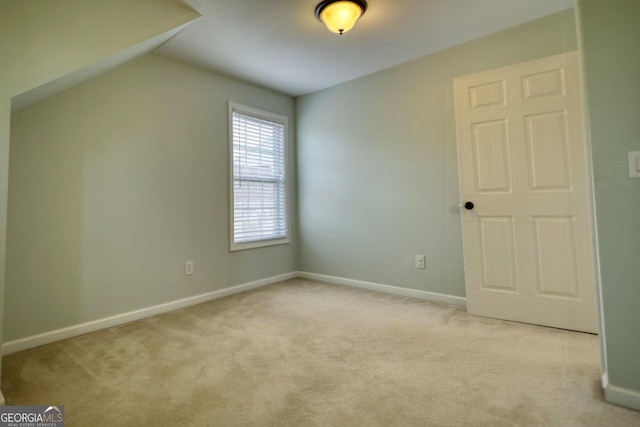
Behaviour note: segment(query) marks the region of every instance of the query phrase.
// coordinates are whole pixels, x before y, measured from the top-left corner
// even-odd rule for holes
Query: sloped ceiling
[[[16,96],[12,100],[12,113],[16,113],[24,110],[50,97],[67,90],[139,56],[149,52],[161,45],[180,31],[188,24],[181,26],[124,50],[83,68]]]
[[[0,1],[0,98],[11,97],[13,111],[22,110],[48,97],[72,87],[140,54],[153,50],[175,34],[187,24],[201,16],[180,0],[48,0],[44,1]]]

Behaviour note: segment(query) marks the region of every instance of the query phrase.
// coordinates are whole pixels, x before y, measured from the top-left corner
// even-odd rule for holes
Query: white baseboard
[[[142,319],[167,312],[202,303],[299,277],[304,279],[315,280],[333,284],[349,286],[396,295],[404,296],[463,307],[466,307],[466,298],[425,291],[411,289],[308,272],[292,272],[215,291],[162,304],[73,326],[4,343],[1,347],[1,354],[5,355],[76,336]],[[607,402],[640,411],[640,392],[616,386],[609,383],[608,376],[605,372],[602,376],[602,384]],[[0,406],[4,405],[4,397],[0,391]]]
[[[3,343],[1,347],[1,354],[5,355],[65,339],[131,322],[186,307],[210,301],[298,277],[335,284],[351,286],[386,293],[410,297],[458,306],[466,307],[466,298],[453,296],[375,283],[305,272],[291,272],[288,273],[199,295],[101,319]]]
[[[385,293],[415,298],[441,303],[458,306],[466,308],[466,298],[419,290],[411,289],[376,283],[350,279],[320,274],[305,272],[298,272],[298,277],[311,280],[315,280],[333,284],[343,285],[361,288]]]
[[[640,411],[640,392],[635,390],[627,389],[609,384],[608,374],[604,374],[602,379],[605,396],[605,400],[610,403]]]
[[[1,347],[1,354],[5,355],[61,340],[127,323],[171,311],[221,298],[298,277],[297,273],[292,272],[211,292],[166,303],[85,323],[3,343]]]

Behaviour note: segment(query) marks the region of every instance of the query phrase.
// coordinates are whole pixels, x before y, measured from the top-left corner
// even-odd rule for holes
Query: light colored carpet
[[[640,413],[604,403],[600,387],[597,338],[591,335],[475,317],[460,309],[394,296],[298,279],[10,355],[4,358],[2,387],[8,405],[65,405],[66,426],[356,426],[499,425],[610,426],[640,425]]]

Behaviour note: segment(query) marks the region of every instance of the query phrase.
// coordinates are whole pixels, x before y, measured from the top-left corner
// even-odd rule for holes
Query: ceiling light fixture
[[[331,32],[342,35],[353,27],[358,19],[364,14],[367,8],[367,2],[364,0],[324,0],[317,5],[315,11],[316,16]]]

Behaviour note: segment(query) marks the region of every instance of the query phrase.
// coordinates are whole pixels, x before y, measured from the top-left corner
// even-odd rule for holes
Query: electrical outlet
[[[189,276],[193,274],[194,266],[194,262],[192,261],[186,261],[185,264],[185,276]]]
[[[629,165],[629,178],[640,178],[640,151],[637,151],[628,153]]]
[[[426,267],[426,260],[424,255],[416,255],[415,258],[415,264],[417,269],[425,269]]]

